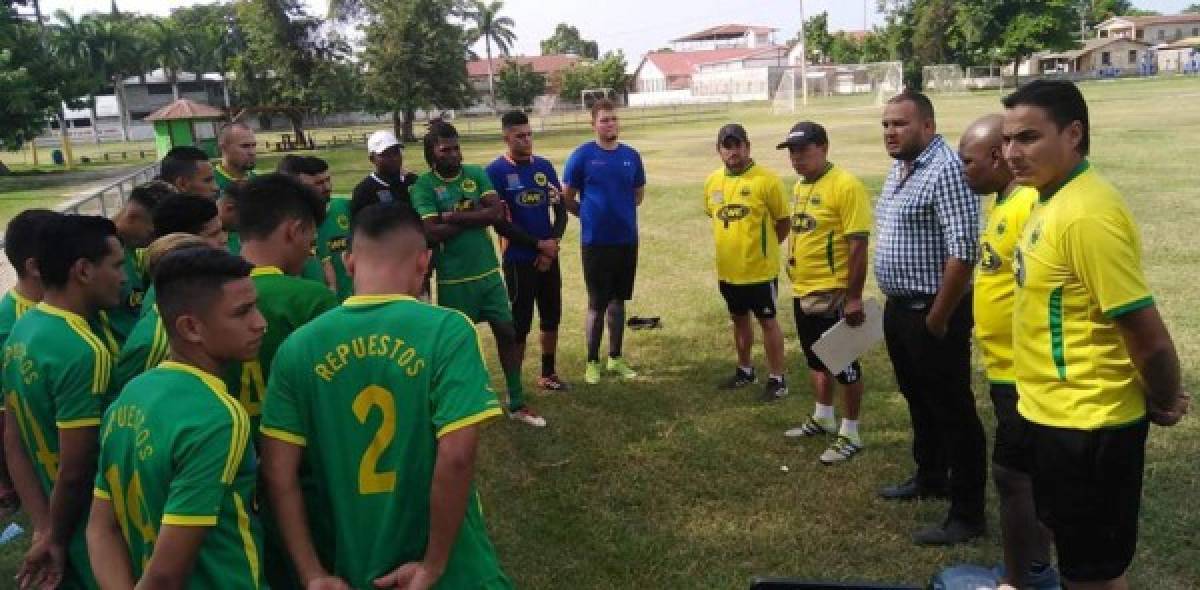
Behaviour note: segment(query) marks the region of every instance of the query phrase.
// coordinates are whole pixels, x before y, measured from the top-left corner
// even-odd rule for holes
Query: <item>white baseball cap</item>
[[[373,155],[378,154],[394,146],[400,146],[403,150],[403,145],[397,138],[393,132],[385,130],[380,130],[371,134],[367,142],[368,154]]]

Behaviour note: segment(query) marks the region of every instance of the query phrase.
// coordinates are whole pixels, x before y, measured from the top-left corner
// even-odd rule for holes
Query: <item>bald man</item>
[[[254,177],[253,169],[256,163],[256,137],[254,131],[244,123],[235,122],[227,125],[222,128],[218,137],[218,146],[221,156],[221,162],[216,166],[215,177],[221,196],[224,194],[229,185],[246,181]]]
[[[982,351],[997,423],[992,461],[993,478],[999,494],[1004,556],[1001,580],[1014,588],[1058,587],[1058,576],[1051,564],[1049,537],[1037,520],[1028,466],[1022,452],[1027,435],[1017,412],[1017,395],[1013,367],[1012,319],[1015,294],[1013,256],[1022,228],[1038,200],[1037,190],[1017,184],[1002,154],[1003,115],[995,114],[982,117],[970,125],[960,140],[959,152],[967,182],[971,189],[986,200],[987,222],[981,238],[981,258],[975,272],[973,301],[975,317],[975,335]]]

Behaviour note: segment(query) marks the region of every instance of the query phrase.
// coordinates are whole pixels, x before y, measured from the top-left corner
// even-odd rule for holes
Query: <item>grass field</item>
[[[630,313],[663,317],[663,330],[626,333],[627,356],[644,375],[630,384],[607,380],[592,388],[582,384],[584,295],[579,268],[578,225],[573,221],[564,244],[564,318],[559,359],[560,374],[577,385],[570,394],[533,395],[532,401],[551,424],[540,432],[503,421],[489,426],[483,438],[478,478],[488,523],[504,567],[521,588],[745,588],[753,575],[787,575],[826,579],[922,583],[940,568],[958,562],[994,564],[1000,557],[994,493],[989,495],[990,533],[984,540],[954,549],[918,549],[909,542],[909,533],[944,516],[945,503],[890,504],[877,499],[875,490],[911,474],[909,420],[882,347],[865,358],[867,389],[862,426],[867,450],[847,466],[823,467],[815,460],[828,441],[788,442],[781,434],[810,411],[812,402],[786,301],[780,308],[787,335],[791,396],[771,406],[755,402],[758,391],[719,393],[714,385],[731,370],[733,354],[728,318],[716,289],[710,230],[701,208],[700,187],[706,174],[719,165],[712,146],[722,117],[682,124],[628,125],[622,138],[641,151],[648,168],[648,193],[640,214],[642,244],[637,292]],[[1099,82],[1084,86],[1092,108],[1093,164],[1124,192],[1143,230],[1147,273],[1184,362],[1189,390],[1197,386],[1200,316],[1190,299],[1200,287],[1200,247],[1194,239],[1200,207],[1193,177],[1200,150],[1194,131],[1200,128],[1200,79]],[[1139,552],[1130,573],[1134,588],[1194,588],[1200,578],[1200,511],[1193,506],[1200,486],[1200,421],[1194,416],[1175,429],[1153,428],[1149,441]],[[783,154],[771,149],[796,119],[810,118],[826,124],[832,140],[832,159],[857,174],[877,193],[889,164],[878,130],[879,109],[866,100],[843,99],[816,103],[806,112],[787,117],[771,115],[768,106],[735,107],[727,116],[748,126],[758,161],[794,181]],[[998,93],[935,97],[940,129],[952,142],[974,117],[999,110]],[[338,192],[347,192],[369,167],[362,148],[325,151],[334,168]],[[587,133],[575,131],[538,135],[537,150],[559,165]],[[484,164],[502,150],[499,141],[467,141],[467,161]],[[14,572],[22,543],[0,548],[0,580]],[[980,413],[991,432],[991,412],[980,374],[976,389]],[[536,375],[536,339],[532,339],[527,383]],[[419,149],[409,149],[410,165],[421,168]],[[879,297],[872,280],[867,292]]]

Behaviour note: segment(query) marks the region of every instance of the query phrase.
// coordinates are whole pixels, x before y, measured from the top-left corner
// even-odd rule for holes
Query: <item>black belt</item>
[[[927,311],[932,305],[935,299],[935,295],[908,295],[904,296],[887,296],[888,305],[894,305],[906,310],[913,311]]]

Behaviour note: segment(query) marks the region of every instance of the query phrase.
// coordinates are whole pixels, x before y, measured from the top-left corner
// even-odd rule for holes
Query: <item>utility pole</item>
[[[808,103],[807,59],[808,57],[808,48],[805,33],[804,0],[799,0],[800,8],[800,21],[799,38],[802,48],[802,53],[800,66],[802,98],[802,105],[807,107]]]

